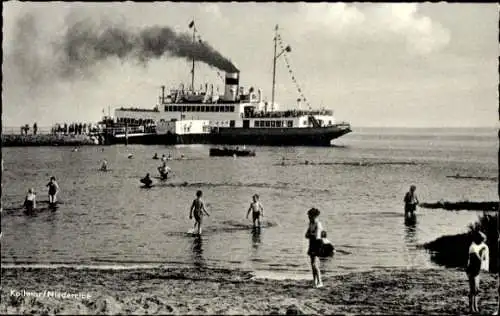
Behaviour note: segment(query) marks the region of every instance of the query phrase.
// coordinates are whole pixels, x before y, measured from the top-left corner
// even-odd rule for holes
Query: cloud
[[[450,32],[438,23],[427,16],[419,14],[418,4],[414,3],[388,4],[372,4],[350,5],[343,3],[322,3],[310,4],[300,3],[298,9],[297,14],[294,18],[295,22],[304,37],[309,32],[321,32],[331,38],[355,41],[368,41],[384,43],[401,41],[405,42],[407,50],[412,53],[425,54],[440,50],[450,42]]]
[[[206,3],[202,5],[202,11],[207,14],[214,18],[222,18],[222,15],[221,10],[219,5],[215,3]]]

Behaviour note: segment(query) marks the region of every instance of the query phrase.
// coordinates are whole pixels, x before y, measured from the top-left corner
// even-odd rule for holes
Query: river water
[[[426,252],[416,246],[446,234],[454,234],[466,231],[467,225],[477,219],[478,212],[419,209],[417,225],[407,227],[403,221],[402,199],[409,186],[415,184],[421,202],[471,200],[478,201],[497,200],[497,181],[456,179],[447,177],[453,175],[496,177],[498,173],[497,159],[498,147],[496,129],[388,129],[366,128],[357,130],[335,141],[336,147],[328,148],[300,147],[253,147],[258,155],[248,158],[208,157],[209,145],[161,146],[119,145],[107,147],[83,147],[75,152],[66,147],[3,148],[4,170],[2,179],[3,191],[2,239],[1,255],[2,265],[71,265],[89,267],[148,267],[157,265],[251,269],[258,275],[296,277],[309,276],[309,266],[304,235],[307,225],[306,211],[314,206],[321,210],[320,220],[338,251],[333,258],[322,261],[321,267],[326,275],[393,267],[426,268],[435,266]],[[20,207],[27,189],[32,186],[38,193],[39,206],[45,209],[47,199],[45,185],[53,174],[61,187],[59,209],[55,212],[46,211],[30,217],[23,215]],[[185,233],[193,226],[188,217],[190,205],[197,189],[202,190],[211,216],[205,219],[203,238],[193,238]],[[173,178],[148,189],[141,188],[138,180],[148,172],[155,177],[160,161],[151,159],[155,152],[173,155],[174,160],[167,162],[175,174]],[[254,193],[258,193],[265,209],[264,226],[259,235],[251,231],[251,221],[244,218]],[[107,159],[110,171],[101,173],[98,169],[103,159]]]

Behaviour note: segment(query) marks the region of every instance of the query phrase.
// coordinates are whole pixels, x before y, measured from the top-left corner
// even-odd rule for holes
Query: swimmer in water
[[[145,177],[139,181],[142,183],[146,186],[151,186],[153,181],[152,180],[149,173],[147,173]]]
[[[202,199],[201,199],[203,194],[201,190],[196,191],[196,197],[193,201],[190,209],[190,213],[189,218],[192,219],[194,214],[195,222],[193,229],[197,230],[197,234],[200,235],[202,230],[201,227],[202,223],[202,219],[204,215],[210,216],[205,207],[205,205]]]
[[[164,155],[166,154],[162,154],[161,160],[164,162],[167,160],[166,156]]]
[[[107,168],[107,161],[108,160],[104,159],[101,165],[100,171],[101,169],[101,171],[105,171],[109,170]]]
[[[24,203],[25,209],[25,213],[29,215],[33,214],[34,210],[36,207],[36,195],[33,188],[30,188],[27,193]]]
[[[254,194],[252,198],[253,200],[251,203],[247,212],[246,218],[248,219],[250,212],[252,212],[253,224],[253,228],[261,228],[261,223],[260,219],[261,215],[263,218],[264,214],[264,210],[262,205],[259,201],[259,196],[258,194]],[[255,224],[258,223],[258,225]]]
[[[153,159],[159,159],[158,155],[156,152],[153,157]]]
[[[59,187],[54,176],[53,175],[50,179],[49,183],[46,185],[49,189],[48,193],[49,197],[49,205],[51,206],[55,206],[57,199],[56,197],[58,192],[59,192]]]

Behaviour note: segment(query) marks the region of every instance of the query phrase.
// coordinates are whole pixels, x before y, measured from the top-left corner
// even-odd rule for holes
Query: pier
[[[96,129],[88,132],[80,133],[61,131],[57,131],[52,127],[41,127],[35,132],[23,132],[20,128],[6,127],[2,127],[1,143],[1,147],[44,146],[73,146],[96,145],[105,145],[109,143],[104,131]]]

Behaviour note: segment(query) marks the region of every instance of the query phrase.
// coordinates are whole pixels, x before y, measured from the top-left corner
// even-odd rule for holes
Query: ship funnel
[[[225,79],[225,83],[224,100],[229,101],[236,101],[236,95],[238,90],[239,82],[239,74],[240,73],[237,72],[233,73],[226,73]]]

